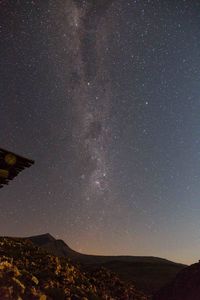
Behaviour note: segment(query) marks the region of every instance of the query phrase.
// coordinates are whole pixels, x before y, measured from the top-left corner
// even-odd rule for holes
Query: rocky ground
[[[0,300],[51,300],[100,300],[147,300],[148,298],[142,293],[137,290],[134,286],[123,282],[113,273],[104,268],[96,269],[89,273],[85,273],[80,271],[79,267],[74,265],[66,258],[59,258],[48,253],[40,248],[33,245],[31,241],[13,238],[0,238]]]
[[[185,268],[181,271],[180,271],[176,277],[171,283],[167,285],[158,292],[156,294],[153,298],[153,300],[199,300],[200,298],[200,263],[197,263]]]

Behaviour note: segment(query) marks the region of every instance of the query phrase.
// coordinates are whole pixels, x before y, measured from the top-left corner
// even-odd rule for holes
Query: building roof
[[[4,149],[0,148],[0,187],[1,189],[4,185],[8,185],[9,181],[13,180],[18,174],[26,168],[29,168],[33,163],[34,165],[34,161],[30,159],[28,159],[12,152],[8,151]]]

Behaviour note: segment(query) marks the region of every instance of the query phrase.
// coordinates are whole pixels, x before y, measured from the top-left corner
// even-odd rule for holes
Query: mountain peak
[[[31,240],[32,242],[36,243],[41,246],[48,243],[56,241],[56,240],[51,234],[47,233],[39,235],[28,237],[27,239]]]

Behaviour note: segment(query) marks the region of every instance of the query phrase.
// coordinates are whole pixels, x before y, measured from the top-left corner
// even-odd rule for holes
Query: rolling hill
[[[2,237],[0,240],[0,299],[5,300],[79,300],[147,300],[147,297],[141,292],[136,289],[134,285],[122,282],[115,274],[103,268],[89,272],[83,272],[79,267],[72,264],[68,258],[63,258],[50,254],[40,247],[35,246],[31,241],[25,239]]]
[[[88,255],[79,253],[73,250],[61,240],[57,240],[49,234],[43,234],[43,235],[28,237],[27,239],[31,240],[34,244],[45,249],[49,252],[57,256],[70,258],[73,263],[78,263],[83,271],[88,271],[90,272],[99,268],[99,267],[103,267],[111,271],[116,273],[120,279],[128,283],[134,283],[136,286],[147,294],[151,295],[160,289],[174,279],[178,272],[185,268],[186,266],[182,264],[175,263],[171,261],[161,258],[154,257],[126,256],[110,256]]]

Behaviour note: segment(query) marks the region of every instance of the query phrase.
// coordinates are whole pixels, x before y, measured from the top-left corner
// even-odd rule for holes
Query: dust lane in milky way
[[[70,27],[72,34],[71,38],[73,65],[74,65],[73,78],[74,82],[73,89],[71,94],[75,109],[74,114],[75,118],[73,134],[78,170],[78,175],[81,180],[81,186],[82,192],[78,197],[83,197],[83,208],[88,210],[88,207],[94,206],[95,201],[100,201],[104,211],[108,209],[107,205],[110,205],[108,197],[109,189],[107,159],[107,154],[111,132],[109,125],[110,105],[112,98],[111,86],[109,82],[109,75],[103,55],[106,44],[107,35],[109,30],[109,24],[106,20],[108,8],[113,1],[106,1],[93,4],[92,2],[82,3],[74,1],[75,5],[72,13]]]

